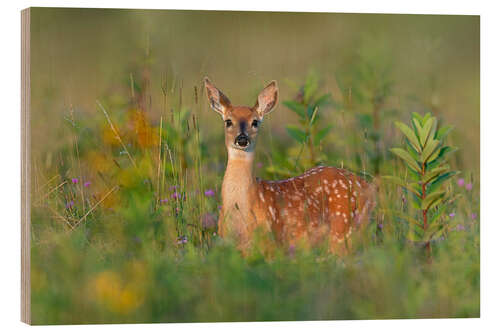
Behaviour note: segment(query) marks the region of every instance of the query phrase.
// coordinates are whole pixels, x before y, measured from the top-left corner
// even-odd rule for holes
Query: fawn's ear
[[[273,80],[273,81],[264,88],[259,95],[257,102],[256,109],[258,113],[261,118],[265,115],[273,110],[278,101],[278,87],[277,82]]]
[[[205,88],[207,93],[207,97],[210,104],[211,108],[220,114],[224,117],[225,113],[230,109],[231,105],[230,100],[207,78],[209,77],[205,77],[204,80]]]

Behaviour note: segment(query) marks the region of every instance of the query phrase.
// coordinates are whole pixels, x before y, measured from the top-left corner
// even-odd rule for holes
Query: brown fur
[[[299,176],[279,181],[266,181],[255,179],[252,172],[258,127],[251,126],[254,121],[261,122],[264,115],[270,112],[277,103],[278,95],[278,88],[275,81],[268,85],[260,94],[254,107],[232,106],[228,98],[213,85],[209,80],[205,79],[208,99],[213,108],[221,115],[226,123],[226,145],[228,152],[228,162],[222,186],[222,195],[223,203],[218,225],[220,237],[235,237],[241,250],[249,247],[254,230],[259,227],[273,232],[278,242],[291,247],[302,241],[313,246],[324,242],[328,242],[331,251],[337,253],[354,230],[367,221],[374,204],[374,187],[363,179],[346,170],[332,167],[321,166],[311,169]],[[250,141],[248,147],[242,148],[235,144],[235,138],[242,133],[242,128]]]

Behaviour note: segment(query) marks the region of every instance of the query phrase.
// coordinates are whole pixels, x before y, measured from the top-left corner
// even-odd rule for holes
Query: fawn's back
[[[257,199],[254,204],[254,210],[259,210],[266,213],[259,215],[271,223],[271,228],[279,240],[290,245],[294,244],[302,239],[311,244],[329,242],[332,249],[351,235],[352,230],[368,219],[369,214],[374,205],[374,191],[372,186],[363,179],[344,169],[324,166],[320,166],[309,170],[302,175],[284,180],[276,181],[258,181]]]

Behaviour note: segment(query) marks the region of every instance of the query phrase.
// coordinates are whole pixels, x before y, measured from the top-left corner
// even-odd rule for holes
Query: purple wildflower
[[[161,199],[160,202],[162,204],[169,202],[168,201],[168,200],[166,197],[165,199]]]
[[[173,185],[172,187],[171,185],[169,189],[172,191],[176,190],[178,187],[177,185]]]
[[[456,227],[457,232],[458,231],[462,231],[466,229],[465,228],[464,225],[460,224],[459,223]]]
[[[472,213],[471,215],[471,219],[475,220],[477,218],[477,214],[476,213]]]
[[[171,196],[173,199],[177,199],[181,197],[180,196],[178,192],[174,192],[174,194],[173,192]]]
[[[465,182],[465,180],[463,178],[459,178],[457,181],[457,185],[461,187],[464,186]]]
[[[453,212],[449,214],[449,217],[453,218],[456,214]]]
[[[256,164],[257,168],[260,168],[258,169],[262,168],[263,164],[260,162],[259,162]]]
[[[204,192],[205,196],[209,197],[213,197],[215,194],[214,190],[213,189],[209,189]]]
[[[90,181],[86,181],[84,184],[84,187],[89,187],[91,183]]]
[[[70,201],[66,204],[66,208],[69,209],[73,207],[74,205],[74,201],[72,200]]]
[[[465,186],[466,190],[471,191],[473,187],[472,183],[467,183]]]
[[[383,225],[384,224],[380,223],[377,225],[379,229],[383,229]]]
[[[79,180],[77,179],[79,178],[72,178],[71,180],[73,184],[77,184]]]
[[[177,239],[177,244],[186,244],[187,242],[187,238],[186,236],[182,236]]]

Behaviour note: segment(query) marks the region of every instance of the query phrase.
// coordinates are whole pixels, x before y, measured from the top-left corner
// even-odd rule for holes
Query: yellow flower
[[[140,148],[146,148],[157,145],[159,140],[158,134],[153,127],[151,127],[150,123],[146,116],[145,112],[139,110],[133,109],[129,111],[135,134],[135,139],[138,144]]]
[[[104,271],[95,278],[92,284],[92,288],[95,293],[98,302],[110,311],[119,314],[127,314],[137,309],[144,302],[144,292],[141,287],[141,282],[134,279],[125,284],[116,272],[108,271]]]
[[[90,151],[87,155],[87,160],[89,161],[89,165],[96,171],[103,173],[107,173],[114,165],[111,159],[105,154],[101,152],[94,151]]]

